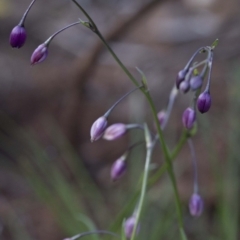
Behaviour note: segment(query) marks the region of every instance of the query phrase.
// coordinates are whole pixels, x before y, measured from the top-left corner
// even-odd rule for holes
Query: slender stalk
[[[19,23],[20,26],[24,26],[24,23],[28,13],[35,2],[37,0],[33,0],[28,7],[23,16]]]
[[[192,161],[194,176],[194,193],[198,193],[198,178],[197,163],[196,155],[192,140],[190,137],[188,140],[188,144],[190,149]]]
[[[151,134],[146,124],[144,125],[145,135],[145,136],[147,151],[145,164],[143,176],[141,192],[140,198],[137,209],[136,214],[136,222],[134,226],[133,232],[131,238],[131,240],[134,240],[136,235],[136,232],[140,217],[142,210],[147,188],[148,176],[149,172],[149,168],[151,160],[152,152],[153,148]]]
[[[178,192],[175,176],[173,171],[172,164],[168,149],[167,147],[164,139],[162,130],[161,130],[157,115],[157,112],[149,91],[144,88],[145,89],[141,89],[147,100],[151,109],[155,123],[157,127],[157,131],[159,136],[161,148],[162,148],[165,160],[167,164],[167,168],[170,179],[172,183],[175,197],[175,203],[177,211],[178,220],[179,226],[180,231],[183,231],[182,209],[181,207],[180,198]],[[122,69],[133,83],[138,87],[139,87],[139,83],[138,82],[129,71],[117,56],[110,46],[108,44],[102,35],[96,27],[95,32],[102,41],[110,53]],[[92,24],[93,26],[97,26],[86,12],[80,5],[80,4],[75,1],[77,0],[72,0],[80,9],[85,15]]]
[[[168,122],[173,106],[178,93],[178,91],[174,83],[174,86],[171,91],[169,98],[169,101],[166,112],[166,117],[162,125],[162,129],[166,129],[165,128]]]
[[[115,103],[114,103],[110,109],[103,115],[107,118],[111,112],[122,100],[135,91],[142,87],[143,86],[138,86],[140,87],[137,87],[132,90],[128,92],[123,96]]]
[[[77,25],[81,23],[80,21],[73,23],[63,28],[56,32],[48,38],[45,42],[46,45],[49,45],[51,41],[52,41],[54,37],[63,31],[73,26]]]
[[[96,32],[97,30],[98,32],[98,29],[95,23],[90,16],[85,10],[76,0],[72,0],[78,7],[83,13],[87,18],[92,25]]]

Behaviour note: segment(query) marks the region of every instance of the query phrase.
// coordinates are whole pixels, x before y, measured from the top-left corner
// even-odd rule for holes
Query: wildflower
[[[134,228],[134,227],[136,223],[136,218],[134,215],[132,216],[125,221],[124,226],[124,230],[126,238],[129,239],[131,238]],[[139,232],[140,228],[140,227],[138,224],[136,231],[137,229],[137,233]]]
[[[106,140],[115,140],[121,137],[125,134],[127,130],[127,126],[125,124],[119,123],[115,123],[117,124],[114,124],[108,127],[105,131],[103,137]]]
[[[183,125],[188,129],[191,129],[193,126],[196,119],[196,113],[192,108],[188,107],[183,113],[182,118]]]
[[[193,76],[190,80],[190,86],[192,90],[195,90],[201,87],[203,82],[202,77],[199,75],[195,76]]]
[[[197,105],[198,109],[201,113],[205,113],[208,112],[211,106],[211,97],[209,91],[204,91],[204,92],[200,94],[197,101]]]
[[[105,116],[101,116],[103,117],[98,118],[93,124],[91,128],[90,133],[91,140],[92,142],[97,140],[101,138],[107,126],[107,118]]]
[[[24,44],[26,40],[27,35],[26,32],[26,31],[23,25],[18,25],[14,27],[11,32],[9,40],[10,44],[13,48],[21,48]]]
[[[200,195],[196,193],[194,193],[191,197],[189,202],[189,206],[190,214],[193,216],[199,217],[202,213],[203,209],[203,201]]]
[[[122,156],[113,163],[111,170],[111,178],[114,182],[115,181],[122,177],[126,171],[127,164],[126,163],[126,157],[127,155],[125,154]]]
[[[162,111],[160,111],[157,115],[161,128],[162,127],[166,119],[166,113],[163,109]]]
[[[179,71],[177,75],[176,82],[176,86],[178,90],[182,81],[183,82],[184,81],[188,71],[187,69],[182,69],[184,70]]]
[[[182,81],[180,84],[179,88],[183,93],[187,93],[189,91],[190,87],[189,82],[187,81]]]
[[[31,64],[33,65],[41,62],[45,60],[48,54],[48,45],[46,43],[42,43],[44,44],[39,45],[34,51],[31,57]]]

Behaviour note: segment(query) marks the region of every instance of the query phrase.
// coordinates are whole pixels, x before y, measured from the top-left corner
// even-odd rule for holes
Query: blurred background
[[[145,152],[142,146],[137,147],[130,156],[127,173],[121,181],[114,183],[110,180],[110,166],[125,150],[129,144],[143,138],[141,131],[133,131],[119,140],[112,142],[100,141],[91,143],[89,133],[92,123],[125,93],[133,88],[132,84],[112,58],[98,38],[92,32],[80,25],[67,30],[56,37],[49,47],[49,55],[45,62],[34,67],[30,66],[30,57],[35,48],[56,31],[80,18],[87,20],[71,1],[64,0],[52,1],[42,0],[35,3],[29,14],[25,25],[28,36],[26,44],[20,49],[11,49],[8,42],[11,30],[18,22],[31,0],[0,0],[0,155],[0,240],[57,240],[72,236],[80,232],[96,229],[108,229],[119,233],[123,219],[129,217],[133,212],[139,187],[139,180],[143,171]],[[240,80],[240,29],[240,2],[235,0],[79,0],[95,21],[104,35],[120,58],[137,79],[141,79],[135,68],[139,67],[147,76],[151,93],[159,111],[166,107],[169,93],[175,81],[177,72],[183,68],[191,56],[199,47],[211,44],[218,37],[220,41],[214,56],[211,91],[212,97],[212,107],[208,114],[198,115],[199,127],[198,133],[193,139],[196,148],[198,163],[200,192],[204,200],[204,213],[199,219],[192,218],[188,211],[188,201],[193,191],[193,175],[189,147],[185,145],[176,160],[174,167],[184,212],[184,223],[189,239],[232,240],[240,239],[239,230],[239,218],[240,162],[239,153],[240,131],[239,123],[240,111]],[[158,182],[149,190],[141,222],[141,233],[138,239],[165,240],[179,239],[173,193],[168,176],[164,174]],[[148,105],[140,93],[135,92],[121,103],[112,113],[109,119],[110,124],[118,122],[129,123],[147,121],[153,130],[152,119]],[[181,116],[184,109],[189,106],[192,96],[179,94],[168,125],[164,134],[171,150],[177,142],[182,132]],[[154,152],[153,167],[158,169],[164,162],[161,151],[158,147]],[[85,239],[100,239],[96,236],[90,236]]]

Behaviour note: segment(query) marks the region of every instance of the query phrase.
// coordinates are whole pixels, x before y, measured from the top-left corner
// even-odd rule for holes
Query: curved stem
[[[24,23],[28,13],[35,2],[37,0],[33,0],[28,7],[23,16],[19,23],[20,26],[24,26]]]
[[[162,125],[162,129],[166,129],[165,128],[168,122],[173,106],[178,93],[178,91],[174,83],[174,86],[171,91],[169,98],[169,101],[166,112],[166,117]]]
[[[198,191],[198,178],[197,163],[196,155],[192,140],[190,137],[188,140],[188,143],[190,148],[192,161],[194,176],[194,193],[197,193]]]
[[[208,74],[208,78],[206,87],[205,91],[208,91],[209,93],[210,89],[211,77],[212,65],[213,53],[211,50],[211,54],[210,59],[208,65],[209,70]]]
[[[72,0],[78,7],[83,13],[87,18],[88,20],[92,25],[94,29],[91,30],[98,31],[98,29],[95,23],[90,16],[85,10],[76,0]]]
[[[183,230],[182,209],[178,192],[175,176],[173,170],[171,161],[169,153],[164,139],[162,130],[161,130],[157,115],[157,112],[149,91],[144,88],[145,89],[141,89],[147,100],[151,109],[154,120],[157,127],[157,131],[159,136],[161,148],[162,148],[164,156],[167,166],[168,173],[173,187],[175,197],[175,201],[177,212],[179,227],[180,231],[184,231]],[[138,82],[120,60],[101,34],[97,28],[96,34],[98,35],[98,36],[102,41],[110,53],[122,69],[133,83],[138,87],[139,87],[139,83]],[[96,26],[95,23],[93,24],[93,21],[82,7],[74,0],[72,0],[83,12],[85,15],[93,25]]]
[[[134,226],[133,232],[131,238],[131,240],[134,240],[136,235],[136,232],[140,217],[143,207],[143,205],[146,193],[148,178],[149,168],[151,160],[152,152],[153,149],[152,144],[151,134],[146,124],[144,126],[146,143],[147,149],[146,159],[145,164],[143,176],[141,192],[140,198],[136,212],[136,222]]]
[[[123,96],[114,104],[113,103],[112,107],[103,115],[107,118],[111,112],[122,100],[135,91],[142,87],[143,86],[138,86],[140,87],[137,87],[134,89],[130,91]]]
[[[205,47],[202,47],[198,49],[192,56],[184,68],[186,70],[188,70],[194,59],[197,55],[197,54],[201,53],[199,52],[205,49]]]
[[[46,45],[49,45],[51,41],[52,41],[54,37],[63,31],[71,27],[81,23],[80,21],[73,23],[63,28],[56,32],[48,38],[45,42]]]

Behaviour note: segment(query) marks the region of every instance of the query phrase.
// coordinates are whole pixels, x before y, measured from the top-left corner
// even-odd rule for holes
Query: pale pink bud
[[[31,64],[33,65],[41,62],[45,60],[48,54],[48,46],[44,43],[40,45],[34,50],[34,51],[31,57]]]
[[[122,156],[113,163],[111,170],[111,178],[114,182],[115,181],[122,177],[126,171],[127,166],[126,161],[126,155],[124,155]]]
[[[90,133],[91,140],[92,142],[97,140],[101,138],[107,126],[107,121],[106,117],[102,116],[103,117],[98,118],[93,124],[91,128]]]
[[[121,137],[126,133],[127,129],[126,125],[121,123],[117,123],[115,124],[114,124],[108,127],[105,131],[103,137],[106,140],[110,140],[108,141],[115,140]]]

